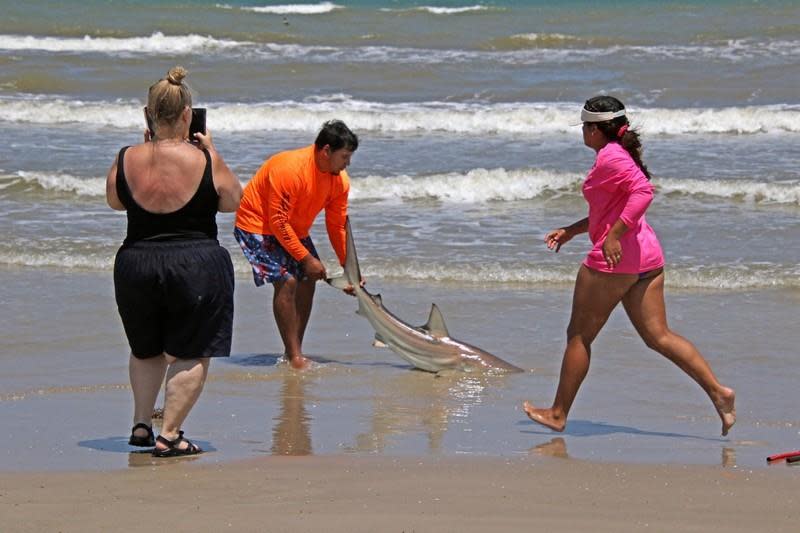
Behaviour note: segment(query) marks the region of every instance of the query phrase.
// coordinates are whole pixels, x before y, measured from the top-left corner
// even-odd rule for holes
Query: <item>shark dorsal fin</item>
[[[380,294],[374,294],[370,295],[374,303],[380,307],[383,307],[382,302],[382,298]]]
[[[445,324],[444,319],[439,308],[433,303],[432,305],[428,321],[422,329],[426,330],[431,335],[438,337],[450,337],[449,333]]]

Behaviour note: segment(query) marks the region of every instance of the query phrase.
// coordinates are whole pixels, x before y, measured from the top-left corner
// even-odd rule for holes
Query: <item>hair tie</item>
[[[622,138],[624,134],[628,131],[630,125],[626,124],[625,125],[621,126],[618,131],[617,134],[618,138]]]

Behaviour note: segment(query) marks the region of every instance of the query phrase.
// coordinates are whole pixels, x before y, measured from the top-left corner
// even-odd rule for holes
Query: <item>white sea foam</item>
[[[0,250],[0,265],[52,268],[66,270],[112,271],[113,267],[115,254],[119,245],[115,244],[114,246],[103,248],[96,247],[92,250],[86,250],[78,251],[66,249],[62,250],[44,251],[26,249],[16,250]],[[240,274],[247,274],[251,272],[249,265],[244,261],[234,261],[234,271]],[[230,249],[231,253],[241,255],[241,251]]]
[[[355,200],[378,200],[395,202],[412,200],[433,199],[447,203],[481,203],[495,201],[519,201],[535,199],[547,195],[576,194],[585,175],[574,173],[561,173],[536,169],[521,169],[511,170],[499,169],[475,169],[463,174],[453,173],[418,176],[403,175],[390,177],[372,176],[362,178],[354,177],[351,181],[351,197]],[[655,178],[653,182],[660,194],[674,194],[699,195],[769,204],[781,204],[800,205],[800,180],[767,183],[750,180],[731,180],[663,179]]]
[[[665,178],[652,181],[662,193],[667,194],[673,193],[693,195],[705,195],[724,198],[740,199],[753,202],[800,205],[800,180],[793,180],[767,183],[748,180],[713,180],[677,179]]]
[[[796,58],[800,40],[780,40],[768,41],[744,40],[702,45],[612,45],[601,47],[551,47],[520,50],[489,51],[457,49],[433,49],[387,46],[328,46],[269,43],[223,39],[195,34],[183,35],[166,35],[157,31],[151,35],[125,38],[84,36],[80,38],[28,35],[0,34],[0,50],[75,53],[100,53],[124,55],[236,54],[237,61],[302,61],[311,63],[337,61],[365,63],[443,64],[485,62],[519,65],[582,63],[595,60],[600,57],[618,55],[628,58],[651,59],[666,58],[690,61],[702,60],[737,62],[763,59],[773,62],[778,58]],[[521,34],[510,37],[514,39],[547,39],[552,42],[557,34]],[[308,10],[342,8],[334,3],[306,5]],[[254,7],[249,9],[270,9],[287,8],[292,6],[275,6],[262,8]],[[574,44],[572,37],[564,35],[565,45]],[[478,5],[470,8],[441,8],[446,9],[490,9]]]
[[[72,253],[68,251],[38,252],[32,252],[28,250],[16,251],[0,251],[0,264],[12,266],[41,267],[49,267],[67,270],[83,270],[106,271],[113,268],[113,252],[102,255],[83,255]]]
[[[160,32],[156,32],[149,36],[121,38],[87,36],[80,38],[38,36],[0,35],[0,50],[19,51],[34,51],[84,53],[101,53],[116,54],[121,53],[170,55],[195,54],[234,49],[245,46],[250,46],[254,43],[213,38],[194,34],[167,36]]]
[[[557,133],[574,134],[580,103],[516,103],[474,104],[435,102],[386,104],[352,99],[344,94],[331,98],[311,98],[305,101],[283,101],[251,104],[202,103],[209,108],[208,123],[211,131],[259,131],[263,130],[314,131],[333,114],[357,130],[393,133],[400,132],[444,132],[481,135],[490,134],[524,134],[533,136],[550,135]],[[629,108],[629,114],[634,126],[649,135],[791,133],[800,133],[800,105],[768,105],[743,107],[679,109],[653,108]],[[47,124],[61,124],[76,123],[99,127],[141,129],[143,102],[68,100],[46,96],[0,98],[0,122]]]
[[[421,200],[434,200],[452,204],[467,204],[497,201],[502,202],[531,200],[549,195],[576,194],[584,175],[576,173],[561,173],[538,169],[485,169],[479,168],[463,173],[450,173],[416,176],[411,175],[351,177],[351,200],[395,202]],[[654,178],[653,182],[660,194],[703,195],[738,201],[748,201],[763,204],[779,204],[800,205],[800,180],[766,183],[749,180],[698,180],[694,179]],[[84,177],[63,173],[20,171],[9,175],[0,175],[0,191],[15,194],[19,193],[54,192],[71,193],[80,196],[103,196],[105,192],[105,177]]]
[[[11,176],[0,176],[0,190],[22,186],[48,191],[75,193],[80,196],[103,196],[105,192],[105,177],[80,177],[62,173],[48,173],[20,171]]]
[[[523,34],[515,34],[510,36],[511,39],[534,42],[541,41],[578,41],[579,39],[575,36],[557,33],[527,33]]]
[[[228,9],[239,9],[252,12],[261,13],[287,15],[291,14],[306,15],[322,14],[329,13],[335,10],[344,9],[344,6],[338,5],[331,2],[322,2],[317,4],[293,4],[266,6],[233,6],[225,4],[217,4],[217,7]]]
[[[511,285],[534,286],[573,285],[575,277],[575,265],[554,265],[503,263],[495,261],[490,263],[454,264],[410,262],[373,258],[363,271],[365,277],[371,279],[390,279],[486,286]],[[800,268],[796,265],[720,265],[706,266],[670,265],[667,285],[674,289],[701,289],[730,291],[777,288],[800,289]],[[113,267],[113,260],[116,249],[116,245],[108,247],[94,247],[89,250],[55,250],[51,251],[0,249],[0,264],[12,266],[45,267],[66,270],[110,271]],[[239,275],[246,276],[252,271],[246,262],[237,260],[234,264],[234,269]],[[232,254],[240,255],[239,250],[231,249]]]
[[[351,183],[351,197],[355,200],[388,200],[393,201],[423,199],[434,199],[449,203],[480,203],[490,201],[509,201],[533,199],[547,192],[561,192],[575,189],[584,176],[576,174],[563,174],[539,170],[517,170],[509,171],[501,169],[474,169],[465,174],[453,173],[413,177],[405,175],[391,177],[371,176],[363,178],[352,178]]]
[[[504,265],[497,262],[449,265],[438,263],[425,264],[379,261],[365,267],[364,274],[366,278],[384,278],[447,283],[489,285],[507,284],[512,285],[548,285],[557,284],[570,285],[574,283],[575,267],[531,264],[512,264]],[[774,288],[800,288],[800,267],[793,265],[720,265],[698,267],[677,265],[670,265],[667,283],[669,287],[680,289],[738,290]]]
[[[446,15],[485,11],[490,9],[489,7],[482,5],[471,5],[473,6],[451,7],[421,6],[413,9],[413,10],[422,11],[437,15]]]

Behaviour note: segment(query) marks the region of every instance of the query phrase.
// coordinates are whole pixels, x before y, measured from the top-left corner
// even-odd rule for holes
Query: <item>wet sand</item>
[[[598,345],[598,359],[565,434],[555,434],[530,422],[520,408],[523,399],[547,400],[555,385],[568,289],[484,291],[383,286],[386,301],[405,318],[425,313],[431,300],[447,307],[454,332],[529,369],[525,374],[502,377],[460,376],[439,377],[411,370],[396,355],[372,349],[369,326],[352,312],[355,302],[321,289],[309,341],[316,367],[299,375],[277,361],[278,342],[267,316],[268,298],[248,286],[237,287],[236,353],[228,360],[214,362],[206,389],[186,423],[187,435],[210,452],[198,457],[156,461],[146,453],[133,453],[127,442],[131,405],[123,334],[114,310],[109,275],[92,273],[50,273],[48,290],[33,298],[41,272],[5,271],[6,341],[0,362],[0,417],[7,437],[0,445],[0,531],[103,531],[150,527],[172,531],[585,531],[795,531],[799,513],[795,505],[796,467],[764,464],[767,454],[799,448],[792,398],[796,393],[792,330],[787,328],[798,294],[674,294],[676,324],[709,350],[720,373],[732,377],[740,396],[739,419],[730,436],[719,438],[719,422],[701,390],[662,360],[645,354],[621,315],[614,318]],[[747,333],[745,316],[715,310],[735,303],[759,307],[764,319],[758,339]],[[732,319],[740,335],[728,338]]]
[[[388,532],[585,531],[608,532],[631,531],[796,531],[800,511],[795,504],[798,471],[784,464],[761,470],[732,470],[719,467],[600,464],[543,456],[520,459],[431,457],[271,457],[217,464],[194,464],[188,458],[152,465],[149,456],[141,455],[141,467],[109,472],[0,474],[0,512],[5,532],[39,531],[92,532],[154,527],[170,531],[263,531]]]

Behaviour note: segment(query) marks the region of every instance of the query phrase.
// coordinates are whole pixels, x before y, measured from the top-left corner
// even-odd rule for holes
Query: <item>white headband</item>
[[[582,108],[580,117],[582,122],[602,122],[614,119],[620,117],[627,115],[625,109],[614,112],[593,112],[586,109]]]

